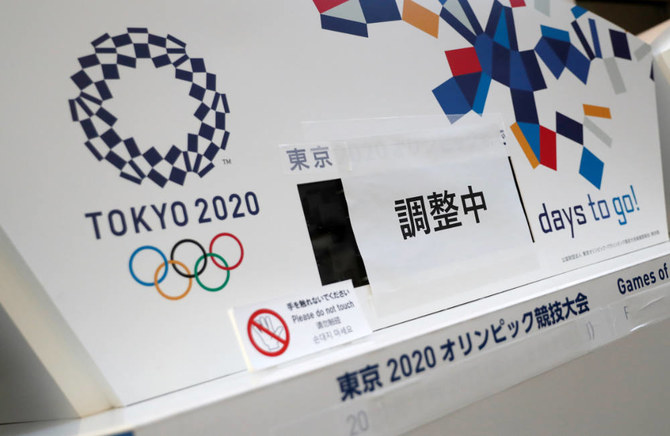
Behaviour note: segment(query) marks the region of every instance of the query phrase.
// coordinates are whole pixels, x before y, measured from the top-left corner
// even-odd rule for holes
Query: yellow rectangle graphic
[[[585,115],[588,116],[611,119],[611,113],[609,108],[607,107],[584,104],[583,106]]]

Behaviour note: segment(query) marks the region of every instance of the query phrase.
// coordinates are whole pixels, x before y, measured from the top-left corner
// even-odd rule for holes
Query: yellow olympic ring
[[[165,265],[165,263],[161,263],[156,270],[154,277],[154,285],[162,297],[171,300],[179,300],[183,298],[190,292],[193,282],[192,278],[188,278],[188,286],[186,290],[183,294],[176,296],[171,296],[164,293],[159,286],[158,281],[158,277],[161,270]],[[180,266],[190,275],[191,273],[187,266],[183,263],[179,261],[175,260],[169,260],[167,264],[175,264]]]

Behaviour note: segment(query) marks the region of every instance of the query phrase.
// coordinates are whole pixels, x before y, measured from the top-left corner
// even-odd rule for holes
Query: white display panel
[[[119,2],[101,4],[12,2],[3,3],[2,50],[6,65],[0,91],[3,97],[0,174],[0,225],[123,405],[243,370],[244,363],[227,310],[325,286],[297,185],[330,179],[314,171],[308,177],[285,173],[291,155],[276,153],[279,145],[306,143],[305,122],[440,115],[446,128],[479,122],[481,113],[499,116],[505,136],[505,152],[511,160],[525,218],[515,197],[512,228],[520,234],[530,227],[530,253],[511,257],[482,253],[445,284],[384,292],[371,274],[368,288],[360,286],[371,327],[377,329],[666,241],[667,237],[654,99],[648,47],[609,23],[562,2],[473,2],[435,2],[429,9],[408,0],[370,6],[368,2],[305,2],[297,4],[238,2],[203,3]],[[513,196],[510,174],[475,158],[467,171],[493,182],[502,176],[500,202]],[[214,267],[215,256],[197,263],[202,249],[224,257],[230,271]],[[203,277],[184,278],[175,273],[185,267]],[[518,233],[499,235],[509,247]],[[477,269],[477,265],[496,264],[496,273]],[[320,139],[327,142],[351,135],[344,133]],[[491,11],[505,17],[488,23]],[[482,235],[472,226],[472,239]],[[409,281],[417,271],[404,271]],[[167,265],[173,257],[183,265]]]

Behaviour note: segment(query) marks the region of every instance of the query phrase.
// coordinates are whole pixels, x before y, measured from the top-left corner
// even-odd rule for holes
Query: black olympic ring
[[[192,239],[182,239],[175,244],[172,249],[170,255],[170,260],[175,260],[175,252],[177,248],[182,244],[188,242],[193,243],[199,247],[204,257],[204,260],[201,271],[196,272],[198,275],[202,275],[206,269],[207,263],[207,253],[204,247],[198,242]],[[181,276],[187,278],[195,278],[196,273],[190,274],[186,274],[181,272],[177,266],[177,264],[172,264],[174,271],[178,273]]]

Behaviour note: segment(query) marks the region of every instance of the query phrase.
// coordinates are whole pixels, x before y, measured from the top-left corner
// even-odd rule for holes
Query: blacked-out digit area
[[[355,287],[362,286],[369,284],[364,264],[355,240],[349,217],[348,209],[341,179],[330,180],[298,185],[298,190],[321,281],[325,285],[351,279]]]

